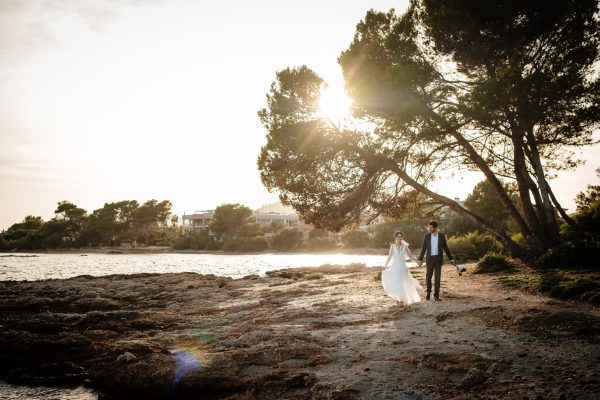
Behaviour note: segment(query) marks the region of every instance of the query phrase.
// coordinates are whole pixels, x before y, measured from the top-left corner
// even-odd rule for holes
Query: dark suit
[[[427,293],[431,293],[432,283],[432,276],[435,271],[435,279],[434,296],[438,297],[439,296],[441,281],[441,270],[443,262],[443,252],[445,251],[450,260],[452,261],[453,257],[448,247],[445,235],[439,232],[437,233],[438,239],[438,256],[431,256],[431,233],[425,235],[420,255],[418,259],[422,261],[425,254],[427,252],[426,261],[427,270],[426,275]]]

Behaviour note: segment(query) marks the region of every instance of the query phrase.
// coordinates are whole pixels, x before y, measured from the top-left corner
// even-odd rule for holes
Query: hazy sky
[[[408,1],[376,0],[235,1],[135,0],[0,0],[0,231],[29,214],[50,218],[58,201],[69,200],[90,212],[108,202],[123,200],[171,199],[176,214],[215,207],[226,202],[239,202],[254,208],[278,200],[261,185],[255,159],[266,140],[256,112],[265,105],[265,94],[279,69],[306,64],[338,88],[343,82],[336,58],[351,43],[356,25],[369,8],[405,10]],[[589,183],[597,183],[594,171],[600,165],[597,148],[581,154],[591,162],[577,171],[563,174],[554,185],[559,200],[568,208],[573,209],[573,197]],[[464,199],[477,179],[468,176],[462,180],[440,182],[443,194]]]

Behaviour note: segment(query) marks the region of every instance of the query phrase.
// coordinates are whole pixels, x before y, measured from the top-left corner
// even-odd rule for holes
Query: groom
[[[440,296],[439,298],[441,279],[441,272],[443,261],[443,251],[445,251],[451,262],[454,263],[453,257],[448,247],[445,235],[439,232],[438,231],[438,223],[435,221],[430,221],[428,225],[429,234],[425,235],[419,259],[419,266],[421,266],[425,252],[427,252],[426,263],[427,268],[426,277],[427,292],[426,299],[430,301],[430,297],[432,285],[432,276],[435,270],[435,276],[434,299],[437,301],[441,301]]]

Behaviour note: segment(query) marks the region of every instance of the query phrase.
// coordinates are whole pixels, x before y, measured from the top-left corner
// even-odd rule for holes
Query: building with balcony
[[[184,214],[182,217],[182,229],[184,233],[194,232],[200,230],[208,229],[209,225],[214,218],[214,210],[206,210],[204,211],[196,211],[192,214]]]

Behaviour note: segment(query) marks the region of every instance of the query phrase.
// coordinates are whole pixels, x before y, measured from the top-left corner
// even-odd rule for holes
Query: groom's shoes
[[[441,301],[440,297],[438,295],[434,295],[434,300],[437,301]]]
[[[429,291],[426,295],[426,300],[430,300],[430,294]]]

